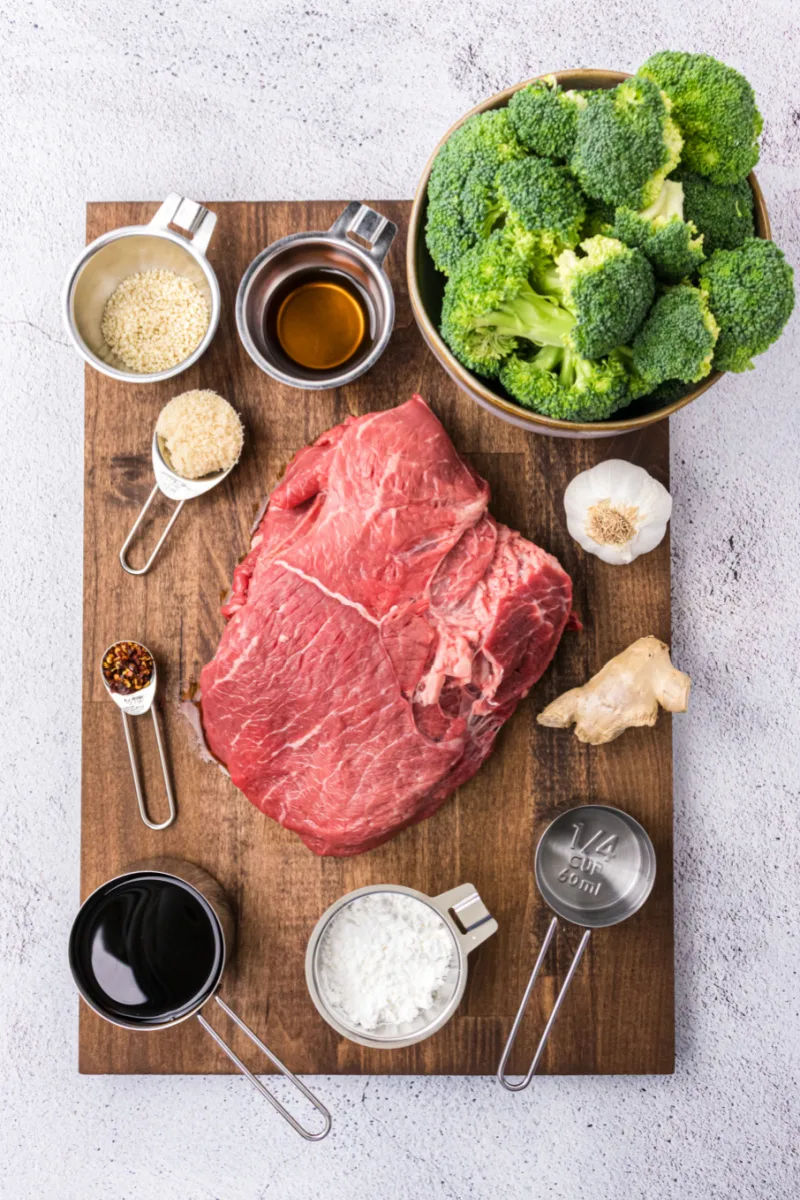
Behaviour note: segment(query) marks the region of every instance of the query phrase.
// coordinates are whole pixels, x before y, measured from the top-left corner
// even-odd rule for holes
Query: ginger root
[[[546,707],[536,718],[540,725],[556,728],[567,728],[574,723],[576,735],[580,741],[594,745],[604,744],[615,739],[629,727],[655,726],[660,705],[668,712],[686,712],[691,682],[689,676],[672,666],[668,646],[652,635],[639,639],[609,661],[584,686],[569,690]]]

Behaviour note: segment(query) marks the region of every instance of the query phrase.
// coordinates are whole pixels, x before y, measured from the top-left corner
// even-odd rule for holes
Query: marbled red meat
[[[215,656],[201,674],[203,724],[210,749],[226,765],[233,781],[258,808],[295,832],[317,854],[350,855],[374,848],[408,825],[432,815],[458,786],[473,776],[492,748],[497,732],[550,662],[570,615],[572,591],[569,577],[552,556],[488,515],[489,486],[460,458],[439,422],[419,395],[397,408],[347,420],[298,453],[275,489],[247,556],[236,571],[224,615],[230,618]]]

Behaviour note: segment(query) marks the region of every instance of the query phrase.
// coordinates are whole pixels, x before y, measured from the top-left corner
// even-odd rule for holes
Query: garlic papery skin
[[[569,532],[584,550],[613,565],[628,564],[640,555],[653,549],[664,539],[672,508],[672,499],[668,491],[643,468],[623,460],[611,459],[577,475],[566,488],[564,502]]]

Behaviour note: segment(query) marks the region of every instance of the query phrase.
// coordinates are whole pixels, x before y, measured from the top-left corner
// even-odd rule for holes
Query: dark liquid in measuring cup
[[[199,895],[179,880],[156,875],[141,874],[111,885],[86,905],[74,929],[70,949],[72,962],[86,995],[102,1012],[130,1023],[157,1024],[185,1016],[204,995],[210,994],[221,968],[223,948],[218,923]]]
[[[365,345],[370,343],[373,337],[371,312],[365,294],[349,276],[337,270],[319,268],[296,273],[271,296],[265,318],[265,334],[268,340],[279,345],[284,354],[294,363],[312,371],[327,371],[343,366],[355,358]]]

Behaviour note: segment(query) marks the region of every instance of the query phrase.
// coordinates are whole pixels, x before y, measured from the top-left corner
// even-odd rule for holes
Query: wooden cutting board
[[[119,384],[87,367],[85,381],[85,519],[81,898],[134,861],[159,854],[181,856],[206,868],[226,888],[238,912],[239,944],[219,992],[294,1071],[315,1073],[492,1074],[551,915],[536,890],[532,867],[536,841],[547,823],[562,809],[589,800],[617,805],[641,820],[654,841],[658,867],[655,889],[645,907],[625,924],[594,934],[544,1055],[543,1073],[667,1073],[674,1064],[671,746],[670,718],[662,714],[656,729],[631,731],[606,748],[582,747],[571,733],[538,728],[534,715],[561,691],[582,683],[609,658],[642,634],[670,638],[669,542],[627,567],[612,568],[583,553],[566,533],[562,490],[575,473],[609,457],[631,458],[668,484],[668,423],[613,440],[573,441],[525,433],[480,409],[459,391],[427,351],[414,323],[405,287],[404,237],[410,202],[376,203],[401,229],[387,262],[397,301],[396,327],[388,350],[371,373],[340,391],[302,392],[277,385],[255,367],[238,341],[233,315],[237,285],[249,261],[267,244],[291,231],[329,228],[344,203],[210,203],[220,219],[209,251],[222,291],[222,322],[209,352],[179,379],[156,385]],[[203,762],[179,705],[214,652],[224,623],[218,611],[260,505],[294,452],[348,415],[391,407],[417,391],[429,400],[456,444],[492,486],[492,513],[557,555],[572,577],[585,632],[565,634],[554,663],[500,734],[493,754],[474,778],[432,818],[368,854],[344,860],[316,858],[300,841],[254,809],[215,766]],[[341,1039],[319,1017],[307,993],[303,969],[307,938],[323,910],[346,891],[371,883],[401,883],[435,894],[471,881],[499,923],[499,932],[471,957],[466,995],[454,1019],[434,1037],[407,1050],[371,1051]],[[241,411],[247,431],[243,460],[221,487],[187,505],[151,574],[137,579],[122,573],[117,553],[153,482],[149,448],[158,411],[173,395],[198,386],[218,390]],[[164,833],[146,830],[137,812],[119,712],[103,690],[98,664],[104,647],[123,636],[146,642],[158,661],[161,703],[179,810],[178,822]],[[193,1019],[163,1033],[130,1032],[105,1023],[81,1002],[79,1064],[84,1073],[227,1073],[233,1067]],[[524,1070],[581,932],[562,924],[511,1062],[512,1072]],[[87,206],[87,240],[116,227],[149,221],[156,203],[98,203]],[[163,802],[151,721],[134,721],[153,814],[163,814]],[[209,1015],[254,1070],[266,1069],[257,1052],[219,1013]]]

